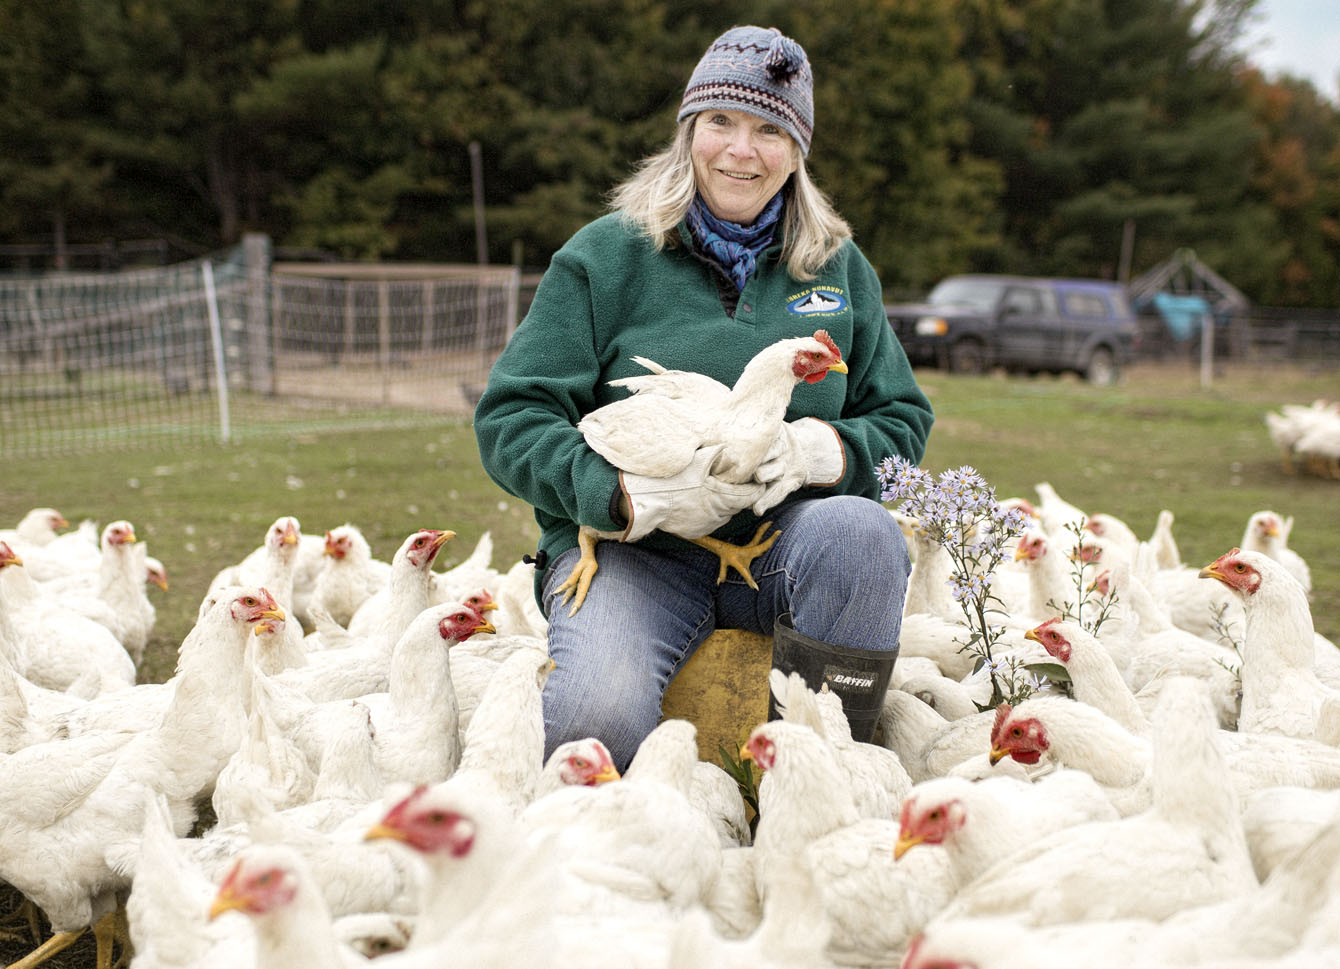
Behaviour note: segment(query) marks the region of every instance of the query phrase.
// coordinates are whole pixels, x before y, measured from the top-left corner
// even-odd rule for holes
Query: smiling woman
[[[875,271],[851,239],[851,230],[805,171],[814,120],[812,65],[800,44],[776,30],[744,25],[721,34],[706,50],[685,87],[673,140],[612,193],[613,212],[581,229],[555,256],[536,291],[530,310],[493,368],[474,423],[484,467],[499,485],[533,505],[542,531],[537,597],[548,618],[548,648],[557,665],[544,690],[548,750],[568,740],[596,735],[621,769],[659,719],[665,689],[716,626],[774,636],[773,663],[778,669],[832,673],[832,689],[855,705],[850,683],[865,683],[862,698],[888,680],[895,659],[909,559],[899,529],[879,503],[874,467],[889,455],[919,458],[933,418],[884,316]],[[827,357],[822,382],[796,369],[796,342]],[[635,465],[630,454],[651,441],[656,466]],[[726,459],[722,430],[728,423],[742,460]],[[874,719],[848,716],[859,739],[869,740]],[[782,346],[782,367],[753,364]],[[670,397],[674,406],[640,407]],[[741,573],[725,579],[727,560]],[[873,561],[863,548],[884,549]]]

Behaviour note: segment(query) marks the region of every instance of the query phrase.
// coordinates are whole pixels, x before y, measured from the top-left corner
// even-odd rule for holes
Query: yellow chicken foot
[[[9,964],[8,969],[32,969],[46,961],[71,945],[83,935],[86,929],[80,929],[76,931],[56,933],[40,946],[18,961]]]
[[[772,522],[764,522],[757,529],[750,543],[743,545],[735,545],[707,536],[689,541],[716,554],[720,560],[718,583],[723,582],[730,567],[735,568],[751,588],[757,589],[758,587],[751,574],[752,561],[770,549],[774,542],[780,536],[780,531],[775,531],[765,540],[760,540]]]
[[[96,942],[96,969],[113,969],[113,960],[114,946],[120,943],[122,959],[117,959],[117,965],[123,965],[127,953],[129,940],[128,924],[119,903],[117,909],[107,913],[94,924],[93,931]]]
[[[567,579],[556,589],[556,593],[565,593],[561,604],[567,604],[570,599],[574,600],[569,613],[570,618],[577,612],[583,603],[592,580],[598,569],[595,554],[596,544],[599,540],[595,533],[583,527],[579,530],[578,543],[581,553]]]

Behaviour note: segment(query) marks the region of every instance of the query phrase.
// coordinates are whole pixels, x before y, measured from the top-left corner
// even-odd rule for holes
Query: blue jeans
[[[860,497],[834,496],[785,504],[771,519],[781,534],[770,550],[754,561],[752,573],[760,588],[753,590],[733,571],[717,585],[718,559],[713,553],[690,544],[665,552],[607,540],[597,544],[598,571],[583,607],[572,617],[553,591],[568,575],[580,552],[575,548],[558,557],[543,579],[542,594],[549,621],[548,647],[556,666],[543,691],[547,756],[565,741],[594,736],[604,741],[620,771],[626,767],[643,738],[659,723],[665,687],[715,628],[736,628],[771,635],[777,617],[790,612],[797,631],[818,640],[869,650],[896,650],[910,565],[907,549],[896,522],[882,504]]]

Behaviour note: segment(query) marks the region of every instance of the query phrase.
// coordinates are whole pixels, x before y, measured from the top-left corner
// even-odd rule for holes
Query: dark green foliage
[[[849,221],[892,298],[919,295],[947,273],[976,270],[1115,277],[1128,224],[1135,274],[1188,247],[1260,304],[1312,306],[1340,305],[1340,110],[1302,81],[1267,82],[1236,53],[1254,0],[870,0],[700,4],[682,0],[397,0],[371,5],[342,0],[145,0],[0,0],[0,241],[56,244],[159,236],[195,253],[236,241],[244,231],[265,231],[278,245],[320,249],[354,259],[474,261],[475,222],[469,145],[480,145],[489,260],[541,267],[574,229],[601,212],[609,189],[670,137],[684,82],[708,41],[737,23],[775,24],[802,41],[815,65],[816,132],[809,167]]]

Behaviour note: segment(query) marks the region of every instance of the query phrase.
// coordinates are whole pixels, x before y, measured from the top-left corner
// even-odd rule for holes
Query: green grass
[[[1208,390],[1200,388],[1194,370],[1141,367],[1114,388],[1093,388],[1068,378],[953,377],[926,370],[918,374],[939,415],[922,466],[934,472],[965,464],[975,466],[1003,496],[1035,497],[1033,485],[1048,480],[1065,499],[1089,511],[1116,514],[1147,538],[1161,508],[1175,512],[1174,532],[1187,565],[1204,565],[1239,542],[1250,513],[1267,507],[1296,518],[1291,544],[1312,566],[1316,629],[1336,641],[1340,636],[1340,482],[1284,473],[1262,422],[1265,411],[1340,393],[1336,375],[1288,371],[1223,373]],[[362,527],[376,555],[388,559],[405,536],[419,527],[450,527],[458,536],[443,552],[442,568],[466,556],[486,530],[494,537],[496,566],[505,567],[533,548],[539,535],[528,506],[503,493],[483,474],[469,422],[454,419],[424,426],[384,430],[321,430],[235,444],[103,452],[76,457],[7,460],[0,504],[0,524],[10,528],[31,506],[52,505],[73,521],[129,519],[169,571],[170,591],[149,590],[159,617],[140,678],[151,682],[171,675],[177,646],[192,624],[199,601],[215,573],[259,544],[268,525],[279,515],[294,514],[310,534],[350,521]]]

